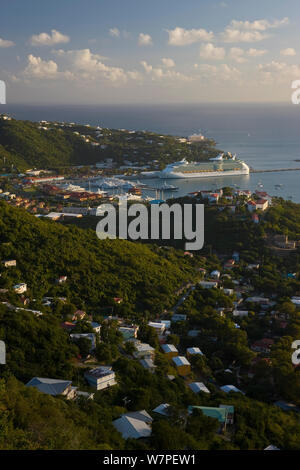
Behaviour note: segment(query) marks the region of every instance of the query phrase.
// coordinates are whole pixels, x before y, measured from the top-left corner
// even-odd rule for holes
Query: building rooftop
[[[216,419],[221,423],[225,423],[227,419],[227,410],[224,408],[211,407],[199,406],[190,406],[189,405],[188,410],[191,414],[195,408],[196,409],[201,410],[204,415],[208,417]]]
[[[85,375],[90,376],[92,376],[96,378],[101,378],[114,373],[111,367],[109,366],[102,366],[92,369],[85,373]]]
[[[219,388],[226,393],[232,392],[236,392],[243,393],[243,392],[233,385],[225,385]]]
[[[34,377],[26,384],[27,387],[31,386],[36,388],[41,392],[51,395],[55,396],[61,394],[65,391],[66,388],[70,386],[72,382],[70,381],[66,381],[66,380],[46,378]]]
[[[168,416],[169,415],[168,411],[170,407],[170,405],[166,403],[162,403],[164,404],[161,404],[151,411],[160,414],[164,416]]]
[[[210,393],[210,390],[201,382],[194,382],[189,384],[190,389],[195,393],[203,392],[206,393]]]
[[[188,354],[193,355],[198,354],[203,355],[202,351],[197,347],[190,347],[192,348],[188,348],[187,351]]]
[[[190,366],[190,364],[188,360],[183,356],[175,356],[177,357],[173,357],[172,359],[176,366],[181,366],[185,365]]]
[[[144,410],[140,411],[127,413],[123,415],[118,419],[113,422],[113,426],[121,433],[123,438],[126,439],[132,438],[133,439],[145,438],[150,436],[152,432],[151,427],[152,417]]]
[[[161,345],[162,350],[166,353],[174,352],[178,353],[178,351],[176,347],[174,345],[170,344],[165,344]]]

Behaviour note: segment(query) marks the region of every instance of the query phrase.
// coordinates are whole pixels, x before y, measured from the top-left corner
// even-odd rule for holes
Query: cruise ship
[[[197,178],[226,176],[245,175],[249,175],[249,166],[244,162],[236,158],[236,156],[229,153],[225,154],[221,154],[214,158],[212,158],[206,161],[196,162],[188,162],[186,159],[167,165],[165,169],[160,172],[159,177],[165,179],[180,179]]]

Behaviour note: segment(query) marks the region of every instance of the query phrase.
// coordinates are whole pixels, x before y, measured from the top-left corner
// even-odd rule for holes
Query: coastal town
[[[31,467],[48,465],[142,468],[155,465],[211,466],[215,460],[244,461],[284,459],[300,450],[300,84],[300,50],[299,46],[300,4],[296,1],[168,1],[104,0],[37,2],[37,0],[2,2],[0,20],[0,456]]]
[[[76,379],[33,376],[24,384],[45,394],[74,401],[93,400],[96,393],[102,394],[119,387],[120,371],[114,364],[125,360],[140,367],[153,376],[162,374],[170,384],[177,382],[186,389],[188,403],[185,410],[181,409],[179,416],[192,416],[196,411],[218,423],[214,432],[229,442],[233,440],[239,415],[233,396],[255,396],[254,388],[261,379],[261,372],[273,390],[267,392],[265,399],[284,412],[300,413],[299,402],[294,402],[274,387],[274,351],[299,314],[300,292],[295,289],[290,297],[283,300],[278,292],[257,287],[257,278],[263,274],[264,260],[258,257],[250,262],[237,250],[227,254],[215,249],[208,254],[183,251],[182,256],[190,263],[193,274],[188,282],[173,293],[174,305],[163,308],[161,312],[126,316],[126,300],[117,292],[108,305],[100,303],[96,315],[92,308],[82,309],[75,306],[64,309],[71,302],[67,295],[54,296],[47,294],[38,303],[29,281],[24,274],[22,281],[12,275],[22,261],[19,257],[2,259],[2,287],[0,291],[1,304],[9,314],[30,315],[36,318],[47,318],[59,302],[64,312],[57,317],[66,340],[77,347],[77,352],[72,359]],[[95,192],[86,190],[66,181],[66,177],[46,169],[29,169],[20,174],[1,175],[0,198],[5,205],[24,210],[30,214],[54,224],[68,220],[97,219],[98,208],[105,201],[117,202],[118,196],[103,191]],[[201,203],[215,214],[225,213],[236,221],[245,220],[253,227],[264,225],[270,210],[281,203],[262,190],[254,191],[226,187],[218,189],[198,191],[185,195],[184,202]],[[128,409],[111,421],[124,440],[132,439],[146,441],[152,436],[152,421],[173,419],[174,406],[167,402],[156,402],[153,408],[137,409],[127,406],[126,396],[123,407]],[[285,258],[298,251],[299,239],[291,241],[285,232],[266,236],[264,242],[275,255]],[[227,351],[222,361],[214,357],[221,343],[228,350],[228,342],[243,343],[241,357]],[[63,295],[73,276],[63,272],[52,282]],[[88,167],[86,176],[80,175],[80,179],[98,175],[97,165]],[[286,272],[282,275],[291,282],[298,280],[299,272]],[[245,339],[244,332],[250,333],[256,327],[260,333],[250,334],[254,339]],[[141,193],[133,184],[127,191],[132,194]],[[167,252],[175,248],[164,244],[158,248]],[[279,448],[271,441],[264,448],[272,450]],[[77,177],[80,169],[76,168],[68,181]],[[4,343],[4,351],[1,364],[6,364]],[[10,358],[10,344],[5,347]],[[45,131],[49,123],[43,122]],[[106,162],[110,167],[112,160]]]

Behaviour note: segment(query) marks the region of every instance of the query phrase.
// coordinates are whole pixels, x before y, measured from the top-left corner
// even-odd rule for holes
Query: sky
[[[217,102],[291,102],[291,82],[300,79],[300,0],[150,0],[52,0],[48,2],[37,0],[0,0],[0,79],[6,82],[8,104],[48,104],[148,104]]]

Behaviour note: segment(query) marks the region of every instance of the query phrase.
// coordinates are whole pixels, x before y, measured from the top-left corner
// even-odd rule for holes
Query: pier
[[[271,169],[262,169],[260,170],[250,169],[250,173],[258,173],[275,172],[292,171],[300,171],[300,167],[296,168],[289,168]]]

